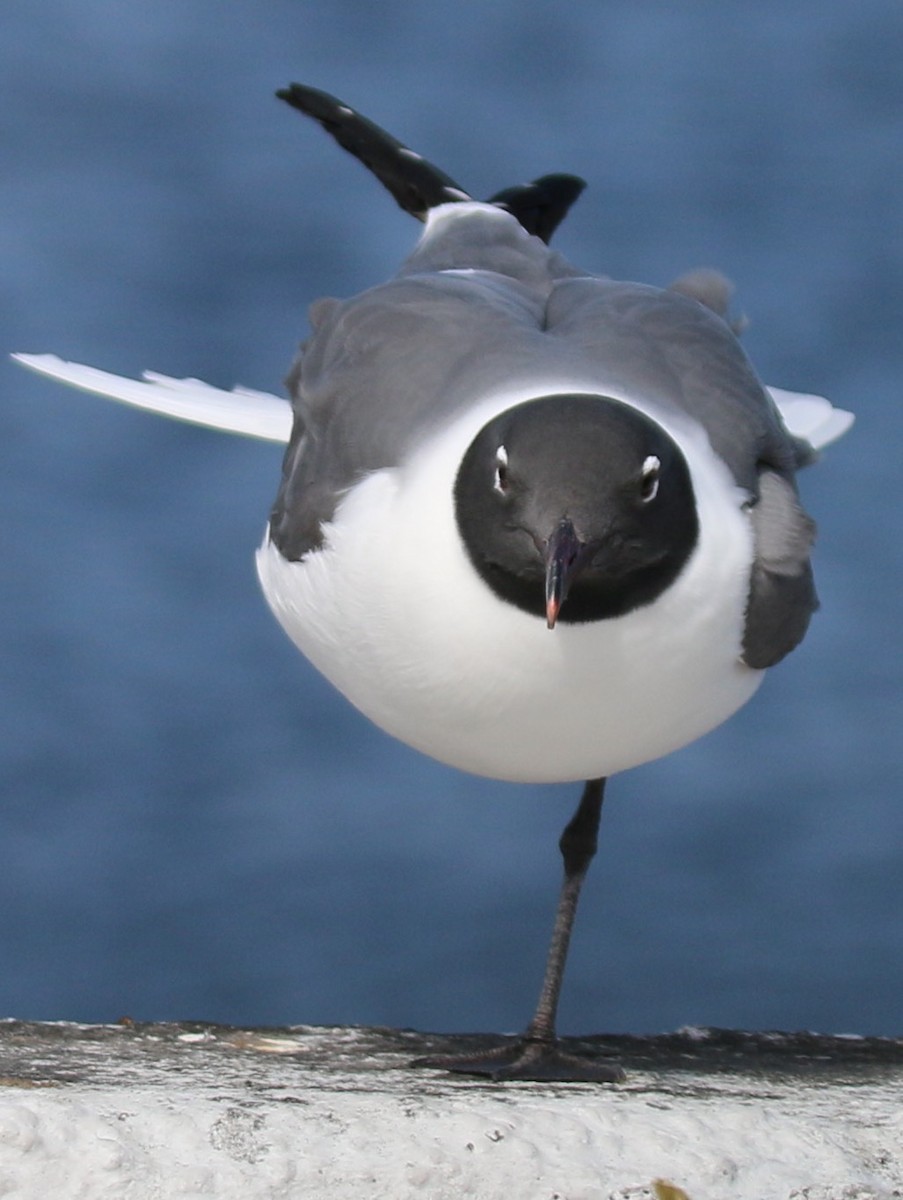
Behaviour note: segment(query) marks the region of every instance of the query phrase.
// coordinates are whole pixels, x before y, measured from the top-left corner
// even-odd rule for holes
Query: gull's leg
[[[587,781],[576,812],[564,830],[559,843],[564,865],[564,879],[559,899],[542,988],[536,1010],[524,1035],[497,1049],[467,1056],[437,1056],[417,1060],[417,1065],[439,1067],[463,1073],[487,1076],[493,1079],[616,1082],[624,1078],[621,1068],[610,1062],[567,1054],[560,1049],[555,1030],[556,1014],[579,895],[589,865],[596,852],[598,830],[606,780]]]

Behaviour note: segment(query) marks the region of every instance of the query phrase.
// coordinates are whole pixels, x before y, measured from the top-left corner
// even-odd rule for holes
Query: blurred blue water
[[[413,243],[418,227],[325,135],[271,98],[273,89],[297,78],[342,95],[480,194],[554,169],[581,173],[592,185],[555,240],[569,258],[590,269],[661,284],[696,264],[718,265],[736,281],[751,354],[770,383],[824,393],[860,414],[855,431],[802,484],[822,530],[816,565],[823,607],[804,646],[774,673],[749,709],[700,744],[613,782],[575,944],[562,1018],[565,1030],[652,1030],[696,1023],[900,1033],[903,986],[900,596],[903,526],[899,497],[903,356],[903,13],[897,0],[794,0],[750,6],[578,1],[560,7],[514,0],[460,7],[414,3],[164,0],[152,7],[101,0],[8,0],[0,14],[2,349],[50,352],[132,375],[144,368],[277,390],[315,296],[351,293],[387,277]],[[84,1019],[200,1017],[235,1022],[376,1022],[446,1029],[516,1029],[534,1001],[558,877],[556,837],[576,790],[490,784],[436,766],[377,733],[328,688],[290,647],[259,598],[251,560],[278,477],[279,450],[167,423],[33,379],[3,360],[0,417],[3,494],[0,869],[0,1015]]]

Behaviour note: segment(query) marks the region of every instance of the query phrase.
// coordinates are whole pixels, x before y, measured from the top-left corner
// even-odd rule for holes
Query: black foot
[[[579,1082],[615,1083],[625,1080],[625,1073],[619,1065],[598,1058],[584,1057],[566,1053],[557,1042],[549,1042],[520,1038],[498,1048],[468,1055],[436,1055],[417,1059],[410,1065],[430,1067],[489,1078],[494,1081]]]

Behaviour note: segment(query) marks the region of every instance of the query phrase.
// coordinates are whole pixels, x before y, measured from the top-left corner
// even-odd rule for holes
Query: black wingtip
[[[297,83],[276,91],[277,97],[318,122],[339,144],[367,167],[390,193],[402,209],[424,221],[429,209],[446,203],[470,200],[470,196],[443,172],[397,140],[380,127],[328,93]]]
[[[275,92],[278,98],[316,121],[342,147],[368,168],[390,193],[402,209],[423,221],[430,209],[451,202],[467,201],[473,199],[454,180],[378,126],[329,93],[297,82]],[[529,183],[505,189],[491,197],[489,202],[510,212],[528,232],[547,242],[587,184],[581,178],[565,174],[550,174]]]
[[[497,193],[490,198],[489,202],[510,212],[528,232],[537,236],[547,244],[571,207],[586,187],[586,182],[577,176],[565,174],[550,174],[539,178],[529,183],[509,188]]]

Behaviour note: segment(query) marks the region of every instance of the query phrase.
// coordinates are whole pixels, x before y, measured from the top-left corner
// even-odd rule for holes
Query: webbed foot
[[[600,1057],[582,1056],[565,1052],[557,1040],[548,1041],[523,1037],[514,1039],[500,1047],[471,1054],[426,1056],[415,1060],[412,1065],[429,1067],[485,1077],[495,1081],[578,1082],[615,1083],[625,1080],[625,1073],[618,1064]]]

